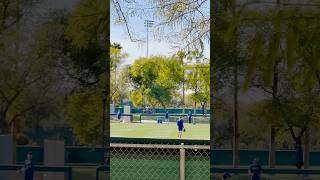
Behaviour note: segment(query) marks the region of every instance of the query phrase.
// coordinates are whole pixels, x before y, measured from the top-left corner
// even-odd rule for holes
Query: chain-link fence
[[[110,167],[111,177],[112,180],[160,180],[164,179],[177,180],[190,180],[209,179],[210,175],[210,163],[209,159],[210,147],[206,145],[171,145],[149,144],[117,144],[111,144],[111,163]]]

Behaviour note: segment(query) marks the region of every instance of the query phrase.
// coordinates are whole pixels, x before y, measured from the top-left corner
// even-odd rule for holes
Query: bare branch
[[[133,38],[133,37],[129,28],[129,25],[126,17],[119,2],[117,1],[119,0],[112,0],[113,3],[116,9],[116,11],[118,15],[119,19],[123,19],[127,32],[131,41],[134,42],[142,42],[142,40],[140,40]]]
[[[10,125],[19,117],[24,115],[28,112],[39,106],[40,106],[53,101],[56,99],[54,98],[52,98],[46,101],[43,101],[39,103],[34,104],[22,110],[18,113],[14,115],[12,119],[9,121],[9,125]]]

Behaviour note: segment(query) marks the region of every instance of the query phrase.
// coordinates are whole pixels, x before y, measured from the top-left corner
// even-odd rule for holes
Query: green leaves
[[[295,63],[296,63],[297,59],[296,60],[297,56],[298,40],[297,32],[296,34],[295,28],[295,26],[294,22],[290,21],[289,21],[287,25],[286,36],[286,59],[287,63],[288,71],[290,71]]]
[[[233,41],[237,39],[237,31],[240,25],[241,19],[240,12],[235,13],[237,14],[230,16],[232,17],[228,16],[227,17],[228,20],[231,19],[229,23],[229,25],[227,30],[225,34],[224,33],[224,38],[225,42],[229,42],[233,40]]]
[[[80,143],[93,145],[99,143],[101,139],[100,137],[101,133],[101,118],[102,102],[100,93],[97,93],[96,89],[92,89],[84,88],[69,96],[66,102],[65,109],[65,119],[72,128],[74,133],[78,139]]]
[[[114,44],[111,44],[110,51],[110,65],[111,71],[114,71],[119,64],[120,64],[122,60],[128,57],[128,54],[127,54],[123,52],[122,53],[122,48],[120,44],[116,43],[112,43]]]
[[[250,84],[250,80],[256,68],[257,64],[261,63],[264,58],[263,48],[265,47],[264,44],[265,43],[264,36],[265,35],[260,32],[256,34],[254,38],[249,44],[248,48],[252,53],[252,54],[248,62],[247,72],[246,75],[244,83],[244,89],[247,90]]]
[[[174,91],[178,89],[179,83],[183,79],[182,75],[182,68],[179,60],[174,58],[169,58],[158,56],[154,56],[149,58],[141,58],[136,60],[129,70],[130,78],[135,88],[135,94],[140,94],[151,103],[157,105],[163,106],[170,102]],[[131,100],[133,100],[136,105],[143,101],[131,96]]]
[[[275,70],[275,66],[276,62],[281,60],[282,58],[282,54],[280,53],[280,49],[282,36],[281,17],[281,13],[279,12],[278,11],[273,21],[271,35],[267,42],[268,42],[268,49],[265,61],[267,62],[264,65],[263,79],[267,85],[271,85],[273,76]]]
[[[91,43],[98,40],[99,41],[106,42],[106,31],[108,24],[108,12],[105,8],[107,7],[107,2],[103,0],[81,0],[71,16],[68,20],[66,31],[66,35],[71,41],[72,39],[72,44],[78,47],[83,48],[87,47]]]
[[[134,86],[134,90],[131,94],[130,98],[136,106],[138,105],[142,105],[143,101],[152,105],[164,107],[173,103],[173,99],[178,95],[183,83],[186,87],[194,92],[193,97],[196,102],[204,103],[209,101],[210,89],[210,70],[207,60],[199,60],[199,63],[190,65],[184,65],[182,58],[187,58],[186,53],[180,52],[178,57],[174,57],[166,58],[168,57],[155,56],[148,58],[141,58],[136,60],[129,70],[130,80]],[[195,52],[194,54],[188,56],[192,58],[199,57],[199,53]]]
[[[193,91],[193,93],[191,94],[194,101],[199,103],[204,104],[210,101],[210,70],[208,62],[204,60],[198,60],[200,61],[188,69],[189,72],[187,76],[187,85],[189,89]]]

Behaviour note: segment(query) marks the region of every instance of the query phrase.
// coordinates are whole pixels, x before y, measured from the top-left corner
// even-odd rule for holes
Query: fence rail
[[[210,148],[210,146],[208,145],[184,145],[184,143],[183,143],[180,145],[175,145],[157,144],[128,144],[116,143],[112,143],[111,142],[110,147],[117,147],[122,148],[120,147],[127,148],[151,148],[168,149],[201,149],[205,149],[209,150]]]
[[[121,116],[127,116],[132,117],[134,115],[132,114],[121,114]],[[111,113],[110,112],[110,116],[117,116],[119,114]]]
[[[320,175],[320,170],[318,169],[302,169],[284,168],[263,168],[262,171],[262,173],[269,174],[295,174],[312,175]],[[220,167],[222,168],[217,167],[213,167],[212,169],[211,167],[211,173],[223,173],[227,172],[235,174],[248,174],[248,168],[232,168]]]
[[[200,108],[195,109],[193,108],[169,108],[165,109],[161,108],[151,108],[149,109],[156,113],[165,113],[167,111],[171,114],[176,114],[180,113],[180,114],[184,112],[188,112],[190,111],[196,114],[200,114],[202,113],[202,109]],[[134,113],[144,113],[142,112],[146,109],[142,108],[131,108],[131,112]],[[116,107],[115,110],[115,112],[118,112],[120,110],[121,113],[125,112],[123,107]],[[205,110],[207,114],[210,114],[210,109],[208,109],[206,108]]]
[[[111,155],[111,161],[110,165],[111,179],[174,179],[178,179],[182,180],[187,179],[209,179],[210,175],[210,145],[183,145],[185,144],[177,145],[155,144],[134,144],[110,143]],[[99,177],[99,169],[97,169],[97,177]]]
[[[150,113],[152,114],[145,113],[141,113],[143,114],[139,114],[139,122],[142,122],[142,117],[160,117],[165,118],[165,114],[163,113]],[[204,122],[209,123],[210,123],[210,114],[192,114],[192,118],[194,121],[194,118],[207,118],[207,121]],[[169,114],[169,120],[170,118],[179,117],[188,117],[188,114]]]

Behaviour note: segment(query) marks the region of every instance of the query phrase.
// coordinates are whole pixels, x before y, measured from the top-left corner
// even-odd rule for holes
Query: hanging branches
[[[181,47],[189,49],[203,49],[202,43],[210,40],[210,15],[209,0],[160,0],[156,1],[154,0],[144,1],[145,4],[140,4],[135,1],[126,0],[112,0],[112,4],[114,15],[118,21],[124,25],[127,33],[131,41],[136,42],[142,42],[144,41],[134,36],[133,31],[134,30],[130,25],[130,17],[151,17],[158,20],[158,22],[155,26],[158,38],[169,42],[175,44],[175,47]]]

